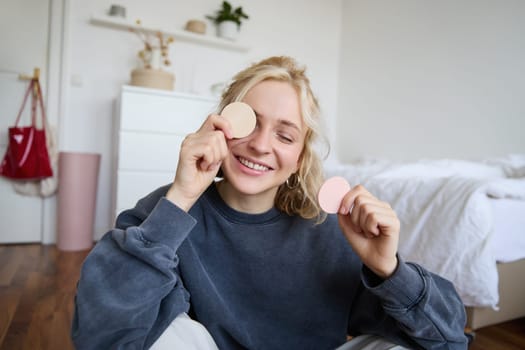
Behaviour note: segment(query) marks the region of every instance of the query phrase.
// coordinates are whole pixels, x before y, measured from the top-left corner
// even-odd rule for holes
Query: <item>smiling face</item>
[[[303,123],[298,95],[296,91],[289,83],[272,80],[266,80],[255,85],[245,96],[243,101],[252,107],[256,114],[257,124],[253,132],[244,138],[228,140],[229,156],[223,161],[222,168],[226,181],[222,186],[221,193],[227,202],[234,207],[240,207],[239,203],[257,203],[258,208],[250,207],[256,211],[268,210],[272,205],[279,186],[285,182],[287,178],[299,168],[300,156],[304,146],[306,127]]]

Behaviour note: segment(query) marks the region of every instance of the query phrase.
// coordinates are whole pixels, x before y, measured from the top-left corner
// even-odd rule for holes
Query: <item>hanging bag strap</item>
[[[37,92],[37,97],[41,112],[42,118],[42,129],[46,129],[47,122],[46,115],[44,107],[42,94],[41,91],[41,87],[38,79],[36,79],[34,84],[35,84]],[[36,122],[36,118],[33,122],[34,123]],[[35,115],[36,113],[36,107],[35,109]],[[33,119],[33,114],[32,117]]]
[[[15,123],[14,127],[17,127],[23,111],[29,94],[33,88],[34,82],[34,80],[32,79],[27,89],[21,106]],[[33,120],[32,121],[33,123]]]
[[[36,128],[37,128],[36,119],[38,97],[37,92],[37,87],[35,83],[34,84],[35,80],[33,78],[33,89],[31,95],[31,125]]]
[[[42,114],[42,126],[45,130],[46,122],[45,110],[44,108],[43,101],[40,84],[38,79],[32,79],[27,89],[21,106],[14,126],[17,127],[24,109],[30,92],[34,90],[37,93],[33,93],[32,97],[31,110],[31,120],[32,126],[36,127],[37,102],[40,106]],[[35,96],[36,98],[38,101],[35,101]]]

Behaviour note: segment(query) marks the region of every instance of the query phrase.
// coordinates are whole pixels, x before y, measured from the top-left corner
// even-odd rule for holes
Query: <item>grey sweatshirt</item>
[[[139,201],[134,209],[124,211],[117,219],[116,228],[107,233],[97,244],[84,262],[75,300],[75,315],[72,327],[72,336],[77,349],[148,349],[178,314],[186,312],[206,327],[221,350],[240,349],[333,349],[344,342],[347,335],[375,334],[411,348],[467,349],[467,339],[464,334],[465,314],[463,305],[451,283],[415,264],[407,263],[400,257],[397,269],[389,279],[382,280],[363,265],[344,237],[334,215],[318,226],[313,221],[287,215],[274,208],[265,213],[255,215],[238,212],[227,206],[212,184],[187,214],[163,197],[169,187],[161,188]]]

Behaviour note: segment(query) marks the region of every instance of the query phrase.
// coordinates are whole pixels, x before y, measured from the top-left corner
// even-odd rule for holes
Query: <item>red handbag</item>
[[[46,124],[45,115],[40,85],[38,79],[32,79],[26,93],[15,123],[15,126],[8,129],[8,134],[9,140],[6,152],[0,167],[0,175],[11,179],[30,180],[36,180],[50,177],[53,175],[46,143],[46,133],[45,128]],[[33,89],[31,112],[31,126],[23,127],[19,127],[18,124],[26,103],[29,94]],[[38,129],[36,124],[37,112],[37,102],[40,107],[42,116],[42,129]]]

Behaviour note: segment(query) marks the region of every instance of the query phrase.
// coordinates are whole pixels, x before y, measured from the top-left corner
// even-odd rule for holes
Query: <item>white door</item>
[[[41,72],[40,79],[45,92],[48,46],[48,36],[50,5],[50,0],[0,0],[0,65],[0,157],[4,156],[7,143],[7,128],[14,123],[26,89],[28,82],[19,79],[19,74],[32,75],[34,67],[39,67]],[[17,194],[13,189],[10,181],[0,176],[0,221],[2,225],[0,232],[0,243],[40,242],[42,238],[43,200],[37,197],[28,197]],[[28,124],[29,118],[29,109],[29,107],[22,119]]]

